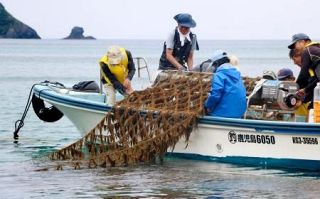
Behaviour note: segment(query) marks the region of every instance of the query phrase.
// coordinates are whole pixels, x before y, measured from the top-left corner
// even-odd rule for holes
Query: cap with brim
[[[186,27],[192,28],[196,27],[196,22],[193,20],[191,15],[187,13],[181,13],[174,16],[174,18],[177,22],[180,25]]]
[[[122,54],[120,48],[121,47],[115,46],[111,46],[108,50],[107,55],[108,59],[108,63],[112,64],[110,65],[115,65],[120,63],[122,59]]]
[[[227,53],[225,51],[221,50],[216,50],[213,54],[212,59],[211,57],[212,62],[218,61],[219,60],[225,57],[227,57]]]
[[[299,33],[292,36],[292,41],[290,45],[287,47],[290,49],[294,49],[295,43],[300,40],[311,40],[309,36],[303,33]]]
[[[281,80],[286,78],[289,77],[293,76],[293,74],[292,70],[287,68],[284,68],[279,71],[277,77],[278,75],[278,80]]]
[[[263,72],[262,78],[265,79],[272,80],[276,80],[277,78],[276,74],[272,71],[268,70],[264,71]]]

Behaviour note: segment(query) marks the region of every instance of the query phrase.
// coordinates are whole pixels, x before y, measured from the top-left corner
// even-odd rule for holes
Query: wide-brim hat
[[[182,13],[175,15],[174,18],[177,22],[180,25],[186,27],[192,28],[196,27],[196,22],[193,20],[191,15],[187,13]]]
[[[297,41],[302,40],[311,40],[309,36],[303,33],[299,33],[294,35],[293,34],[291,44],[287,47],[290,49],[294,49],[294,46]]]
[[[119,46],[111,46],[108,50],[107,52],[108,62],[109,63],[112,65],[116,65],[120,63],[122,59],[122,54]]]

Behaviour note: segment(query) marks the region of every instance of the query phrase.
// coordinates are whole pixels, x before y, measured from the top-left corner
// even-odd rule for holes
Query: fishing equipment
[[[163,157],[169,148],[173,149],[180,138],[184,136],[187,142],[191,132],[196,126],[198,117],[204,114],[203,104],[207,97],[210,90],[212,73],[187,73],[171,71],[167,71],[160,74],[153,86],[141,91],[136,91],[113,107],[112,111],[108,112],[101,122],[86,135],[74,143],[49,155],[51,159],[60,161],[59,169],[61,169],[68,159],[74,169],[78,169],[84,167],[89,168],[113,166],[124,166],[133,164],[154,162],[158,160],[162,161]]]
[[[29,94],[26,106],[23,114],[21,118],[15,122],[15,130],[13,133],[13,138],[15,139],[15,143],[17,141],[19,137],[18,133],[20,130],[24,125],[24,120],[26,116],[30,106],[32,103],[34,111],[39,118],[40,119],[47,122],[53,122],[58,120],[64,115],[58,109],[53,106],[49,107],[46,107],[44,101],[39,98],[35,96],[32,92],[34,86],[40,84],[34,84],[31,88]],[[51,82],[46,80],[40,83],[41,84],[51,84],[57,86],[64,87],[64,85],[58,82]]]

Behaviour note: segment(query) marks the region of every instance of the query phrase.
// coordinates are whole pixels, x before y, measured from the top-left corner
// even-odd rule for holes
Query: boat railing
[[[141,71],[142,69],[146,69],[148,76],[148,78],[151,84],[151,81],[152,83],[149,70],[148,65],[145,59],[146,58],[140,57],[135,57],[133,58],[136,63],[136,64],[138,71],[138,76],[140,79],[141,75]]]

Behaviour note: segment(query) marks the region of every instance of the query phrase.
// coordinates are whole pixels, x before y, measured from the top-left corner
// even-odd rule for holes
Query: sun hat
[[[174,18],[177,22],[180,25],[186,27],[192,28],[196,27],[196,22],[193,20],[191,15],[187,13],[182,13],[175,15]]]
[[[213,54],[212,59],[211,57],[212,62],[218,61],[219,60],[225,57],[228,57],[226,52],[222,50],[216,50]]]
[[[120,63],[122,59],[122,54],[119,46],[112,46],[108,49],[107,53],[108,61],[111,65],[115,65]]]
[[[297,33],[298,34],[295,34],[292,36],[292,40],[290,45],[288,47],[289,49],[293,49],[296,42],[300,40],[311,40],[309,36],[303,33]]]
[[[282,80],[288,77],[294,76],[293,75],[293,73],[291,69],[287,68],[283,68],[278,71],[278,75],[276,76],[278,76],[278,80]]]

